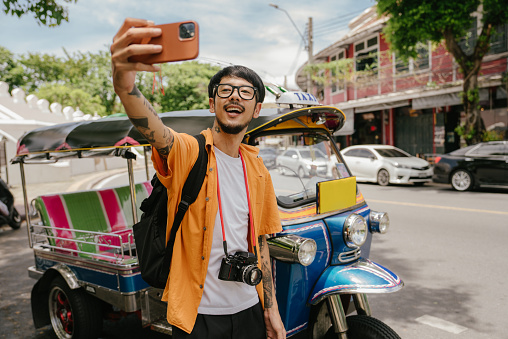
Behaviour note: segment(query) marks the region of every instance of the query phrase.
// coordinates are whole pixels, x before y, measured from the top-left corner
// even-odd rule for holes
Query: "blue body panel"
[[[351,264],[343,266],[331,266],[326,269],[318,280],[311,293],[308,300],[308,304],[317,304],[326,297],[331,294],[344,293],[383,293],[396,291],[403,286],[402,280],[394,273],[382,266],[367,259],[361,259]]]
[[[98,267],[94,269],[77,266],[69,263],[64,265],[68,266],[75,275],[78,280],[93,284],[123,293],[130,293],[139,291],[150,286],[142,279],[140,272],[129,274],[124,274],[108,272],[102,270]],[[43,271],[45,271],[58,264],[61,264],[61,262],[36,257],[35,263],[37,268]]]
[[[307,328],[311,310],[311,306],[318,303],[330,294],[345,293],[356,293],[359,289],[367,293],[378,292],[389,292],[403,286],[400,278],[387,269],[368,260],[372,238],[372,234],[368,232],[367,240],[361,248],[361,258],[348,263],[341,263],[338,258],[339,254],[354,250],[346,246],[343,236],[343,228],[345,219],[352,213],[360,214],[369,222],[370,208],[366,205],[355,210],[342,213],[312,222],[289,226],[285,226],[283,231],[276,236],[293,234],[312,239],[316,241],[317,251],[314,262],[306,267],[298,263],[289,263],[273,260],[273,271],[279,310],[288,335],[291,336]]]

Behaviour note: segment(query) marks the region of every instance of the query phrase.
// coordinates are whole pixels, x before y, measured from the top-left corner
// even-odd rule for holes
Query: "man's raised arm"
[[[173,136],[167,127],[163,123],[151,104],[146,99],[137,88],[135,84],[136,75],[138,71],[156,72],[160,69],[156,66],[144,64],[137,62],[129,62],[128,58],[135,55],[152,54],[159,53],[163,47],[159,45],[145,44],[139,44],[143,38],[149,38],[159,36],[162,31],[158,28],[153,28],[153,22],[140,19],[127,18],[120,29],[115,36],[111,48],[112,69],[114,90],[119,97],[131,122],[147,140],[158,152],[162,157],[166,158],[173,145]]]

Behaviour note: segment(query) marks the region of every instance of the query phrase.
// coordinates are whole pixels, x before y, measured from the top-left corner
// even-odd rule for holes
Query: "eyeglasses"
[[[251,100],[253,99],[255,95],[257,90],[255,87],[249,86],[235,86],[228,84],[219,84],[215,85],[217,95],[222,98],[229,98],[233,93],[236,88],[240,97],[241,98],[245,100]]]

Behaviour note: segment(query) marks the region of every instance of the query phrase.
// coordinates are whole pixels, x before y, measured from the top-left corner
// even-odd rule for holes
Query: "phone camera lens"
[[[194,23],[185,23],[180,25],[180,30],[179,34],[181,39],[189,39],[194,37],[195,35],[195,27]]]

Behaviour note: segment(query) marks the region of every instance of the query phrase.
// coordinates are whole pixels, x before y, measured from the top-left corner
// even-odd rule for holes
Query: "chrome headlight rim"
[[[298,263],[304,266],[308,266],[312,264],[315,258],[317,251],[317,245],[314,239],[302,237],[294,234],[288,234],[286,235],[278,236],[267,239],[270,250],[270,256],[281,261],[291,263]]]
[[[299,263],[304,266],[309,266],[314,261],[317,250],[317,245],[314,239],[306,238],[301,237],[298,243],[297,249],[296,250],[298,258]]]
[[[370,223],[370,231],[373,232],[384,234],[388,231],[390,223],[388,213],[384,212],[380,212],[374,211],[371,210],[369,217]]]
[[[362,246],[366,242],[367,238],[368,230],[367,223],[364,217],[358,214],[354,213],[347,217],[344,223],[343,236],[346,246],[354,249]]]

